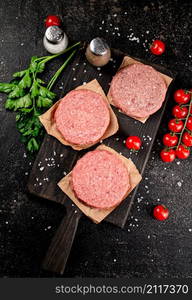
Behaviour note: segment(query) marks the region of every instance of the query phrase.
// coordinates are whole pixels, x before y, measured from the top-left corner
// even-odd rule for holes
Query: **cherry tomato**
[[[160,158],[161,156],[162,161],[166,162],[170,162],[174,161],[175,157],[176,157],[175,154],[175,150],[171,149],[165,150],[167,149],[163,149],[160,153]]]
[[[184,144],[185,145],[188,147],[191,147],[192,145],[192,132],[191,134],[187,132],[186,132],[183,134],[182,141]]]
[[[126,141],[126,146],[128,149],[132,149],[137,151],[138,150],[140,149],[142,143],[140,138],[137,136],[131,136],[127,138]]]
[[[167,219],[169,215],[169,211],[168,208],[167,208],[163,205],[158,205],[154,207],[153,211],[153,215],[155,219],[162,221]]]
[[[192,130],[192,117],[191,115],[188,119],[186,126],[191,132]]]
[[[47,16],[47,17],[45,21],[45,25],[46,27],[53,26],[61,26],[61,21],[60,17],[59,17],[55,15],[51,15]]]
[[[163,138],[163,143],[165,146],[172,147],[176,145],[177,145],[178,139],[179,138],[175,135],[168,133],[164,135]]]
[[[171,119],[168,124],[169,130],[173,132],[176,132],[177,133],[181,131],[183,127],[183,122],[182,120],[172,119]]]
[[[158,55],[160,55],[164,53],[165,49],[165,43],[160,40],[154,40],[150,48],[150,50],[153,54]]]
[[[177,148],[175,152],[176,152],[176,156],[181,159],[186,159],[188,158],[190,154],[190,150],[185,146],[183,145],[179,145],[179,147]]]
[[[174,99],[177,103],[181,104],[185,104],[188,103],[191,97],[191,94],[182,89],[179,89],[175,91],[174,95]]]
[[[188,108],[184,106],[184,107],[177,105],[173,107],[172,113],[175,118],[180,118],[178,119],[182,118],[185,118],[187,116],[188,112]]]

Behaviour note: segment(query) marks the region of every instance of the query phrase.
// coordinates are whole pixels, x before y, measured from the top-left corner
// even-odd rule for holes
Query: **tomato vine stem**
[[[192,94],[190,91],[191,97],[190,102],[188,106],[189,108],[188,113],[185,119],[184,125],[182,131],[179,133],[180,135],[178,143],[176,147],[177,150],[178,148],[181,143],[182,138],[184,131],[185,130],[187,129],[186,126],[188,120],[191,113],[192,101]]]

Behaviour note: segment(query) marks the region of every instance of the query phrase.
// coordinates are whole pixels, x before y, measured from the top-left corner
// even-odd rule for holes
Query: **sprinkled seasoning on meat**
[[[165,98],[166,93],[167,89],[165,82],[159,73],[155,69],[150,66],[141,64],[133,64],[123,68],[113,77],[110,88],[110,94],[112,98],[114,104],[126,114],[129,116],[141,118],[145,118],[159,110]]]
[[[117,155],[105,150],[94,150],[86,154],[80,159],[78,161],[73,169],[71,178],[71,182],[72,188],[77,198],[84,203],[89,206],[102,209],[109,208],[117,205],[123,200],[127,193],[130,187],[130,183],[129,176],[126,166],[123,162]]]
[[[85,90],[75,90],[68,93],[60,102],[54,116],[57,128],[63,136],[67,141],[73,144],[82,145],[86,145],[94,143],[100,140],[104,134],[110,122],[110,116],[109,109],[105,101],[101,95],[95,92],[89,90]]]

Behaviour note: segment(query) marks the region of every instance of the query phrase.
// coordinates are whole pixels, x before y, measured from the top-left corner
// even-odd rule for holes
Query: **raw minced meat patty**
[[[110,116],[109,109],[105,101],[101,95],[95,92],[89,90],[85,90],[74,90],[68,93],[60,102],[56,110],[55,115],[55,120],[57,128],[65,139],[69,142],[73,144],[82,145],[86,145],[94,143],[100,140],[104,134],[110,122]]]
[[[110,94],[112,98],[114,105],[121,109],[124,113],[130,116],[144,118],[156,112],[161,106],[163,101],[164,101],[167,89],[165,82],[159,73],[155,69],[150,66],[141,64],[132,64],[132,65],[122,68],[113,78],[110,89]]]
[[[77,198],[82,201],[87,205],[93,207],[101,209],[109,208],[117,205],[123,200],[127,193],[130,187],[130,182],[128,170],[123,162],[117,155],[105,150],[96,150],[86,153],[82,158],[78,160],[75,166],[72,171],[71,182],[72,188]]]

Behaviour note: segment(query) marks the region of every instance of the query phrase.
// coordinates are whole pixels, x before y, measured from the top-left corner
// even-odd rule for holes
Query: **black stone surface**
[[[171,99],[163,120],[141,184],[130,215],[123,230],[105,222],[98,225],[93,224],[89,219],[83,218],[80,222],[71,254],[63,277],[100,277],[179,278],[192,277],[192,209],[191,168],[192,156],[186,161],[176,161],[168,165],[162,162],[159,157],[159,152],[161,148],[160,140],[166,129],[172,103]],[[58,14],[62,16],[65,30],[72,40],[88,40],[96,36],[104,36],[112,47],[121,49],[132,55],[152,61],[179,72],[178,86],[192,87],[192,44],[191,40],[192,22],[192,4],[188,1],[120,1],[94,0],[86,1],[80,0],[68,1],[58,0],[54,1],[32,0],[2,0],[0,4],[0,82],[9,81],[13,72],[26,67],[32,55],[46,55],[42,45],[42,39],[44,31],[43,20],[49,14]],[[63,207],[45,200],[35,198],[26,193],[26,185],[28,177],[34,158],[27,155],[24,147],[19,141],[19,136],[15,127],[15,115],[4,110],[5,97],[0,94],[0,151],[1,155],[0,188],[0,277],[54,277],[58,275],[42,271],[40,265],[52,238],[63,217],[64,211]],[[170,218],[164,222],[159,222],[153,219],[150,214],[152,207],[158,203],[163,203],[170,208]],[[150,42],[155,38],[159,38],[165,41],[167,46],[166,54],[156,58],[148,52]],[[59,97],[63,90],[58,88],[66,78],[61,78],[55,90]],[[50,71],[55,70],[55,65],[50,64]]]

